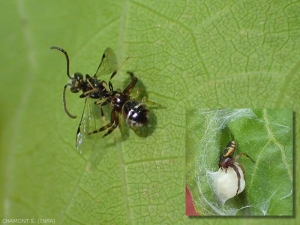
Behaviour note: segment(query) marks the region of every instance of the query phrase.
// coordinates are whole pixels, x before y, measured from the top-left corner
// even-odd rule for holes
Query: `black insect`
[[[67,87],[70,86],[70,90],[73,94],[82,91],[82,94],[78,97],[82,98],[86,98],[86,97],[99,100],[100,99],[106,98],[110,96],[110,91],[111,81],[109,81],[109,85],[104,81],[97,78],[99,75],[107,73],[112,73],[110,79],[110,80],[116,75],[118,67],[116,57],[113,51],[108,47],[104,52],[99,65],[93,77],[91,77],[87,73],[84,80],[82,73],[78,72],[74,73],[73,77],[70,76],[69,69],[69,58],[67,52],[61,48],[56,46],[52,46],[51,49],[55,49],[61,51],[65,55],[67,63],[67,75],[70,79],[70,82],[65,85],[63,91],[63,105],[65,111],[69,117],[75,119],[76,117],[71,114],[67,109],[66,104],[65,92]],[[101,70],[98,69],[101,68]]]
[[[130,75],[131,81],[123,91],[117,91],[113,90],[111,83],[110,84],[111,89],[112,89],[110,97],[95,103],[98,104],[102,104],[103,101],[109,101],[112,108],[111,114],[111,118],[110,122],[106,125],[97,130],[91,132],[88,134],[93,134],[109,129],[103,136],[104,137],[110,134],[114,129],[118,127],[120,123],[119,118],[120,114],[126,122],[129,127],[135,131],[140,127],[147,126],[149,122],[150,112],[145,102],[152,104],[160,105],[151,101],[144,99],[143,101],[139,101],[131,97],[130,95],[138,80],[131,71],[126,73]]]
[[[65,111],[69,117],[75,119],[76,117],[71,114],[68,110],[66,104],[66,99],[65,95],[66,89],[69,85],[71,93],[77,93],[82,91],[82,94],[78,97],[85,98],[85,102],[83,111],[76,135],[76,148],[82,140],[78,140],[79,136],[81,136],[81,128],[83,117],[84,111],[85,113],[86,102],[88,98],[95,99],[95,103],[100,104],[100,110],[102,118],[104,118],[104,115],[102,107],[103,106],[110,103],[110,101],[113,91],[111,80],[117,73],[118,70],[128,58],[124,61],[120,67],[118,67],[117,59],[115,53],[109,48],[106,49],[103,54],[98,67],[95,73],[92,77],[86,73],[85,77],[79,72],[74,73],[73,77],[70,76],[69,69],[70,62],[69,61],[69,57],[66,51],[58,46],[53,46],[50,48],[58,50],[64,54],[66,59],[67,65],[67,75],[70,79],[69,83],[65,84],[63,91],[63,105]],[[99,80],[98,76],[111,73],[110,79],[108,84],[103,80]]]
[[[219,168],[224,169],[226,173],[228,168],[229,167],[233,168],[237,175],[238,181],[238,188],[236,194],[237,195],[240,188],[240,182],[241,176],[237,167],[235,164],[236,163],[242,170],[244,175],[244,168],[241,164],[236,162],[240,156],[244,155],[254,162],[255,162],[250,156],[245,153],[241,153],[235,158],[233,158],[233,155],[236,149],[236,142],[234,141],[230,141],[227,145],[223,153],[224,154],[221,154],[219,162]]]

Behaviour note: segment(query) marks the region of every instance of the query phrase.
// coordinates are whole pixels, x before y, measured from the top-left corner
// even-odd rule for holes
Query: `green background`
[[[130,1],[24,1],[2,0],[0,4],[1,29],[0,36],[1,49],[0,128],[1,148],[0,163],[1,167],[0,206],[1,218],[55,219],[58,224],[203,224],[240,224],[240,220],[212,218],[199,219],[185,217],[184,191],[185,181],[185,156],[186,110],[200,108],[288,108],[299,112],[300,22],[300,1],[173,1],[154,1],[150,0]],[[49,49],[54,44],[67,50],[71,59],[71,72],[94,73],[104,49],[109,46],[114,49],[120,61],[130,57],[123,69],[131,69],[144,84],[150,99],[163,105],[167,108],[154,110],[157,122],[156,130],[148,138],[141,138],[130,131],[130,137],[122,143],[117,138],[118,132],[104,140],[99,137],[92,152],[83,156],[78,153],[74,147],[75,132],[79,121],[69,119],[62,108],[61,91],[67,80],[65,72],[65,60],[61,54]],[[279,219],[273,218],[245,219],[244,224],[298,224],[300,218],[296,215],[292,218]],[[79,117],[84,102],[67,91],[69,110]],[[299,123],[296,118],[295,127],[295,174],[299,171],[298,157]],[[114,80],[124,81],[128,78],[122,71]],[[295,195],[295,213],[299,204],[299,195]]]

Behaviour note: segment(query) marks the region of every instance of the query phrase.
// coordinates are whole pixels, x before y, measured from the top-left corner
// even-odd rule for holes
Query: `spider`
[[[236,142],[234,141],[230,141],[227,145],[223,153],[220,157],[219,164],[219,168],[224,169],[225,169],[226,174],[227,172],[228,167],[229,167],[233,168],[237,175],[238,181],[238,188],[236,194],[237,195],[240,188],[240,182],[241,176],[235,163],[242,169],[244,175],[244,168],[241,164],[236,162],[239,158],[240,156],[244,155],[254,162],[255,162],[250,156],[245,153],[241,153],[235,158],[233,158],[233,155],[236,149]]]
[[[110,96],[103,100],[94,103],[97,104],[103,104],[103,102],[109,101],[112,108],[111,115],[111,119],[109,123],[97,130],[91,132],[88,134],[93,134],[109,129],[103,136],[104,137],[112,133],[114,129],[118,127],[120,123],[119,119],[119,115],[122,115],[128,126],[135,131],[140,127],[147,126],[149,122],[150,112],[145,102],[154,104],[158,104],[151,101],[146,100],[140,101],[134,99],[129,95],[135,86],[138,80],[131,71],[126,73],[130,75],[131,81],[123,91],[118,90],[114,91],[111,82],[110,85],[111,91]]]

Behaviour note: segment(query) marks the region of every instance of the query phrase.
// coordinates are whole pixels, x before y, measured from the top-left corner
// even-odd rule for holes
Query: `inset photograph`
[[[217,110],[207,109],[192,110],[187,112],[186,157],[186,216],[294,216],[294,184],[293,145],[293,112],[288,109],[245,109],[221,109]]]

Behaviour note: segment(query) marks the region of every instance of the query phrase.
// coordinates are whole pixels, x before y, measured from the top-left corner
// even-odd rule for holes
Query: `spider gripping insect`
[[[238,187],[236,192],[236,196],[237,195],[240,188],[240,182],[241,176],[237,167],[235,164],[237,164],[242,170],[244,176],[244,168],[241,164],[236,162],[240,156],[244,155],[254,162],[255,162],[250,156],[245,153],[241,153],[235,158],[234,159],[233,155],[236,149],[236,142],[234,141],[230,141],[227,145],[223,153],[224,154],[221,154],[219,162],[219,168],[224,169],[225,169],[225,172],[227,172],[227,170],[230,166],[236,172],[238,180]]]
[[[144,126],[148,126],[150,116],[150,112],[145,102],[156,105],[160,106],[160,105],[151,101],[146,100],[140,101],[133,98],[130,95],[138,80],[131,71],[126,73],[130,75],[131,81],[126,87],[123,91],[114,91],[111,83],[109,83],[112,91],[110,96],[105,99],[96,102],[96,104],[102,104],[103,101],[109,101],[112,109],[111,114],[111,120],[108,124],[104,126],[99,129],[89,133],[89,134],[93,134],[109,129],[103,136],[104,137],[112,133],[114,129],[118,127],[120,123],[119,118],[120,114],[126,122],[129,127],[135,131]]]

